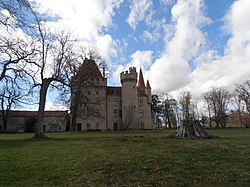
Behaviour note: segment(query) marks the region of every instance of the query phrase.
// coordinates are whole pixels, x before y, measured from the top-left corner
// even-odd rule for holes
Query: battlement
[[[126,72],[121,72],[120,75],[121,83],[125,82],[123,81],[133,82],[137,82],[137,75],[136,68],[134,67],[130,67],[129,70],[124,71]]]

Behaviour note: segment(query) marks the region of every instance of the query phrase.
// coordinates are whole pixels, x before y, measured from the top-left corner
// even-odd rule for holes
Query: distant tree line
[[[209,127],[229,127],[233,126],[242,127],[250,127],[250,80],[247,80],[239,84],[236,84],[234,91],[230,92],[227,88],[223,87],[213,87],[209,90],[207,92],[203,93],[201,98],[193,98],[190,91],[185,91],[180,93],[177,99],[175,99],[168,94],[152,95],[152,114],[153,118],[156,128],[160,128],[162,126],[169,128],[176,128],[178,124],[182,123],[184,121],[189,121],[200,120],[204,124],[205,124]]]

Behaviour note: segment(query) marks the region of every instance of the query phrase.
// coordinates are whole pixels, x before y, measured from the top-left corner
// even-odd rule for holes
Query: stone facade
[[[37,116],[37,111],[10,111],[6,132],[18,132],[22,133],[23,132],[27,132],[27,123],[33,123],[32,125],[32,129],[29,129],[29,131],[34,131],[34,127]],[[55,132],[55,131],[59,132],[66,131],[66,126],[68,115],[68,111],[45,111],[44,114],[44,131],[47,132]],[[2,114],[1,112],[0,114],[0,131],[1,131],[3,127]]]
[[[86,59],[83,63],[78,72],[77,75],[72,78],[72,87],[71,121],[71,130],[83,131],[92,130],[110,130],[114,131],[118,130],[137,129],[154,129],[151,113],[151,88],[148,81],[145,87],[142,71],[140,70],[138,81],[138,74],[135,67],[132,67],[127,71],[120,73],[121,83],[120,87],[107,86],[107,78],[103,77],[94,60],[90,60]],[[73,124],[77,124],[74,127]]]

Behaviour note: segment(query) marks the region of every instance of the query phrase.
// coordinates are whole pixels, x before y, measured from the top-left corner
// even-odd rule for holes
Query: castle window
[[[139,101],[139,106],[142,107],[143,107],[143,100],[141,98]]]
[[[119,118],[122,118],[122,110],[119,110]]]
[[[97,96],[99,93],[97,90],[96,92]]]
[[[141,129],[144,129],[144,122],[141,122]]]
[[[144,112],[141,110],[139,113],[139,117],[142,118],[144,117]]]
[[[84,115],[89,116],[94,112],[89,108],[84,108]]]
[[[88,91],[89,96],[90,95],[90,91]]]
[[[96,123],[96,129],[99,129],[99,123]]]
[[[91,129],[91,124],[89,123],[87,123],[86,127],[87,131],[89,129]]]
[[[116,106],[118,106],[118,99],[115,98],[113,101],[113,105]]]
[[[114,118],[117,118],[118,116],[118,110],[114,110]]]
[[[117,93],[118,95],[117,90],[112,90],[112,95],[117,95]]]
[[[96,109],[94,113],[95,115],[95,116],[99,117],[100,115],[100,109]]]

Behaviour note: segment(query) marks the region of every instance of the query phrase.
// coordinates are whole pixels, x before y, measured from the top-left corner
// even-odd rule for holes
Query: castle
[[[94,60],[86,59],[85,60],[74,77],[73,75],[71,86],[71,130],[81,131],[94,130],[110,130],[114,131],[132,129],[154,129],[151,113],[151,105],[152,101],[151,96],[151,88],[148,80],[145,87],[143,75],[140,68],[139,77],[135,67],[129,68],[129,71],[122,72],[120,75],[121,83],[121,87],[107,86],[107,79],[101,73]]]

